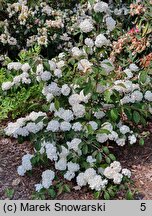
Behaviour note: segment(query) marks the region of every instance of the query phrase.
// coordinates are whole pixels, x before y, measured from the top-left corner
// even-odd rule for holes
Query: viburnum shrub
[[[117,27],[117,23],[114,19],[115,15],[106,2],[97,1],[90,1],[90,3],[79,6],[73,15],[67,26],[71,39],[70,46],[65,46],[64,51],[54,58],[50,60],[41,58],[34,64],[32,68],[27,63],[13,62],[7,65],[9,70],[22,70],[23,72],[20,76],[20,80],[15,83],[16,77],[11,81],[2,84],[2,88],[5,94],[28,79],[28,74],[32,72],[33,79],[43,86],[42,93],[46,99],[45,106],[46,111],[33,112],[19,119],[15,122],[10,122],[5,129],[6,135],[16,138],[21,142],[25,140],[30,140],[33,144],[34,148],[33,153],[24,155],[21,164],[17,170],[19,175],[24,176],[26,172],[30,172],[34,166],[43,165],[46,170],[42,172],[42,180],[35,185],[39,197],[43,198],[43,195],[47,193],[54,198],[57,191],[60,193],[65,190],[69,192],[68,182],[75,179],[75,183],[79,189],[84,186],[88,186],[92,190],[96,191],[94,196],[99,197],[101,192],[104,192],[104,198],[107,199],[114,196],[116,191],[131,177],[131,171],[122,167],[111,150],[117,146],[123,147],[125,144],[134,145],[139,138],[141,145],[144,141],[139,134],[138,126],[145,125],[152,112],[151,102],[152,102],[150,63],[145,72],[135,57],[122,66],[123,59],[115,61],[111,57],[111,53],[116,49],[113,45],[114,37],[114,33]],[[63,175],[64,181],[60,182]],[[120,60],[121,67],[118,66]]]

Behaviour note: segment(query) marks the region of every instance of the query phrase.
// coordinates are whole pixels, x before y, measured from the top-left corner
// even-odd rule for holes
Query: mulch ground
[[[17,172],[17,168],[21,163],[21,159],[23,155],[27,153],[31,153],[33,148],[29,142],[24,142],[23,144],[19,144],[16,140],[7,138],[2,138],[1,136],[0,141],[0,198],[1,200],[5,199],[9,199],[6,193],[6,189],[15,189],[13,194],[12,199],[20,200],[27,199],[32,199],[32,195],[35,189],[33,185],[39,183],[41,179],[41,175],[42,171],[41,168],[35,168],[32,176],[27,175],[23,177],[18,176]],[[117,149],[117,158],[122,164],[125,168],[129,168],[132,172],[132,178],[134,182],[134,187],[138,189],[140,196],[136,199],[143,199],[152,200],[152,135],[146,139],[145,147],[138,146],[137,144],[131,147],[127,147],[119,149]],[[78,191],[73,190],[71,193],[65,193],[56,198],[58,199],[64,200],[67,199],[93,199],[93,195],[85,189]]]

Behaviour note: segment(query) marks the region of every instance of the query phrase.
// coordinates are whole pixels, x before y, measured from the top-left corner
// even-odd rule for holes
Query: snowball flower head
[[[85,41],[84,41],[87,46],[91,48],[94,46],[94,41],[90,38],[86,38]]]
[[[50,170],[47,170],[43,172],[42,175],[42,184],[44,188],[48,189],[52,184],[52,180],[54,179],[55,175],[55,173],[54,172]]]
[[[106,24],[107,28],[109,31],[113,31],[116,25],[116,21],[111,17],[107,17],[106,20]]]
[[[152,102],[152,92],[148,90],[148,91],[145,92],[144,98],[149,101]]]
[[[49,122],[47,127],[46,130],[48,131],[57,132],[59,129],[60,125],[58,121],[57,120],[53,120]]]
[[[99,34],[96,38],[95,42],[95,46],[99,48],[101,48],[103,46],[108,46],[109,44],[109,40],[107,40],[107,39],[103,34]]]
[[[94,6],[94,11],[97,12],[105,12],[105,14],[108,10],[108,4],[102,1],[97,2]]]
[[[7,82],[2,83],[2,90],[5,91],[9,90],[13,85],[13,83],[9,81]]]
[[[68,85],[66,84],[64,84],[61,89],[61,93],[65,96],[68,96],[70,93],[70,89]]]
[[[85,33],[91,32],[93,29],[94,28],[91,20],[89,19],[85,19],[85,20],[81,22],[79,26],[81,31]]]
[[[139,67],[135,64],[133,63],[129,65],[129,69],[134,72],[139,71]]]

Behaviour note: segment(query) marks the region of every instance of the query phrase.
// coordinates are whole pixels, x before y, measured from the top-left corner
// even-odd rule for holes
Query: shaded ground
[[[17,166],[21,164],[21,159],[24,154],[32,152],[32,148],[30,144],[26,142],[22,144],[18,144],[17,141],[6,138],[1,138],[0,141],[0,199],[7,199],[9,195],[6,195],[6,191],[9,187],[9,189],[14,189],[14,191],[12,199],[31,199],[34,191],[34,184],[38,183],[41,179],[41,168],[34,170],[34,175],[31,177],[26,175],[25,177],[19,177],[16,171]],[[148,138],[144,147],[141,147],[137,145],[130,148],[126,147],[117,151],[119,160],[120,160],[124,167],[130,168],[132,172],[132,178],[135,182],[135,186],[141,194],[140,198],[147,199],[152,199],[152,145],[151,140],[152,142],[152,136]],[[93,199],[93,196],[84,189],[80,191],[72,191],[70,194],[66,193],[59,196],[58,199]]]

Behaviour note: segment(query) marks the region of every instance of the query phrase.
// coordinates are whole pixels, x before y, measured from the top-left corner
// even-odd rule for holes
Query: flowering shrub
[[[131,177],[131,172],[127,169],[122,167],[110,149],[115,147],[116,145],[122,147],[126,144],[133,145],[139,138],[141,145],[144,142],[138,130],[138,125],[145,125],[152,112],[152,101],[150,63],[146,65],[146,72],[142,62],[146,61],[150,58],[149,47],[150,44],[149,37],[148,31],[143,40],[139,39],[140,31],[136,28],[130,29],[125,32],[119,37],[119,16],[125,17],[130,11],[126,8],[121,9],[121,13],[117,10],[113,13],[112,6],[110,8],[107,3],[100,1],[91,1],[86,4],[79,6],[73,13],[68,23],[68,17],[64,18],[67,22],[66,30],[70,36],[64,44],[62,44],[63,50],[59,55],[50,60],[38,56],[33,59],[29,59],[25,57],[24,61],[16,62],[10,62],[7,66],[7,71],[14,71],[14,76],[8,81],[2,83],[2,91],[6,94],[15,89],[23,85],[31,85],[31,83],[42,86],[42,93],[45,100],[45,110],[34,111],[24,117],[20,118],[15,122],[10,122],[5,129],[6,135],[16,138],[21,142],[27,139],[33,143],[34,149],[32,154],[28,154],[23,156],[21,165],[17,169],[19,175],[24,176],[26,172],[31,171],[34,166],[41,164],[48,168],[42,173],[42,181],[35,185],[38,195],[41,196],[48,192],[53,198],[55,195],[55,191],[61,192],[64,190],[70,191],[67,183],[63,185],[59,178],[61,173],[65,182],[75,179],[79,189],[84,186],[88,186],[92,190],[97,191],[96,197],[99,197],[101,191],[104,191],[104,198],[107,199],[114,196],[114,192]],[[139,63],[139,57],[136,53],[146,51],[146,55]],[[131,8],[131,16],[134,15]]]

